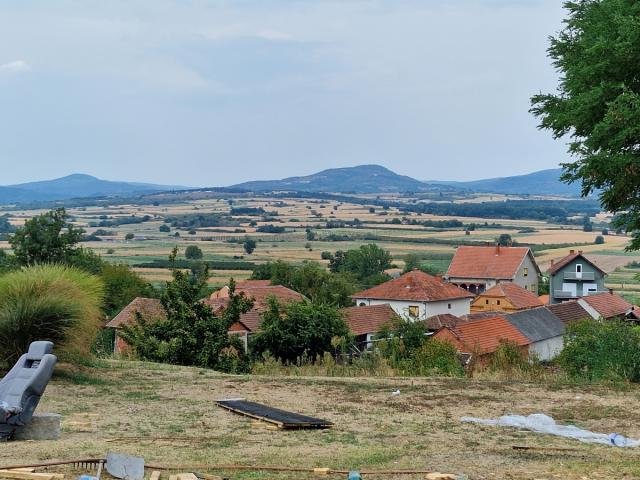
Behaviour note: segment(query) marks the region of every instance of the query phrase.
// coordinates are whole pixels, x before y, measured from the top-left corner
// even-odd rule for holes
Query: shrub
[[[199,260],[203,258],[203,253],[201,249],[196,245],[190,245],[186,247],[185,252],[185,256],[187,259],[194,260]]]
[[[445,342],[433,339],[424,342],[420,348],[415,351],[412,357],[414,368],[414,373],[418,375],[423,375],[464,376],[464,370],[458,357],[456,347],[449,342]]]
[[[42,265],[26,268],[0,276],[0,359],[6,362],[15,361],[19,355],[25,352],[32,341],[41,340],[50,340],[56,344],[56,353],[67,359],[88,354],[100,325],[103,288],[101,281],[96,277],[75,268],[57,265]]]
[[[599,245],[600,245],[605,243],[605,239],[603,235],[599,235],[595,237],[594,244]]]
[[[263,315],[262,332],[256,334],[253,340],[253,351],[258,354],[270,353],[278,360],[289,363],[303,356],[313,358],[326,352],[335,351],[336,338],[347,339],[350,335],[349,330],[338,309],[327,304],[314,304],[310,302],[292,302],[282,306],[275,298],[270,298],[268,309]]]
[[[560,363],[571,377],[580,377],[590,380],[604,379],[609,380],[623,380],[635,382],[640,381],[640,328],[623,321],[610,321],[602,322],[594,320],[585,320],[569,324],[564,340],[565,346],[559,358]]]

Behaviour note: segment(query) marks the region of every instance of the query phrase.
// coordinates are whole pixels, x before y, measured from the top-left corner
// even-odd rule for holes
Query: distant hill
[[[580,185],[577,183],[571,184],[567,184],[560,181],[560,176],[563,170],[559,168],[538,171],[523,175],[479,180],[462,182],[456,181],[427,181],[427,183],[432,183],[451,186],[475,192],[499,193],[508,194],[553,195],[574,196],[580,196]]]
[[[5,203],[41,201],[86,197],[136,195],[168,190],[185,189],[184,187],[103,180],[89,175],[81,174],[73,174],[58,179],[32,182],[0,187],[0,202]]]
[[[397,174],[382,166],[376,165],[360,165],[362,166],[329,169],[307,176],[290,177],[280,180],[252,181],[234,185],[229,188],[237,188],[256,192],[273,191],[289,191],[355,193],[411,192],[423,191],[441,188],[437,186],[431,186],[413,178]]]

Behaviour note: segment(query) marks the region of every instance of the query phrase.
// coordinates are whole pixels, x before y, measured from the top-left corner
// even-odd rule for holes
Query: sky
[[[376,163],[417,179],[466,180],[520,174],[555,166],[568,160],[565,143],[536,128],[538,122],[528,111],[532,94],[555,91],[558,76],[546,55],[548,36],[559,31],[564,13],[559,0],[100,0],[3,0],[0,4],[0,184],[6,185],[82,172],[107,179],[191,186],[223,186],[245,181],[309,174],[327,168]]]

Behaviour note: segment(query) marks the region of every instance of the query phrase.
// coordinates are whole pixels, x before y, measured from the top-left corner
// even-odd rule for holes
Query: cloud
[[[287,41],[292,40],[292,36],[284,32],[279,31],[275,30],[264,30],[257,33],[256,36],[265,40],[274,41]]]
[[[0,73],[6,73],[15,74],[27,72],[31,70],[31,66],[26,62],[22,60],[16,60],[0,65]]]

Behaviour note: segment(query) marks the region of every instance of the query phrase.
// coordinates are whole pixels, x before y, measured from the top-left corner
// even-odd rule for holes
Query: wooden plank
[[[156,470],[151,473],[150,480],[159,480],[160,478],[161,472]]]
[[[198,479],[194,473],[182,473],[177,475],[177,480],[198,480]]]
[[[26,472],[14,470],[0,470],[0,478],[6,479],[17,480],[60,480],[59,474],[54,474],[36,473]]]

